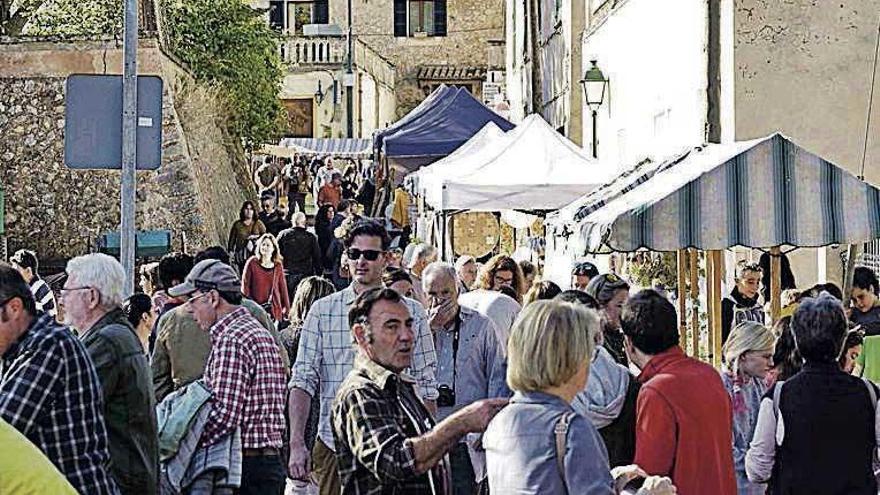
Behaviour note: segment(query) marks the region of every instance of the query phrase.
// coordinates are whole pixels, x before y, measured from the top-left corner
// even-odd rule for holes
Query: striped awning
[[[311,155],[322,155],[366,159],[372,157],[372,140],[368,138],[286,138],[281,141],[280,145],[285,148],[291,149],[300,154]]]
[[[596,191],[592,201],[580,200],[568,208],[568,218],[561,214],[548,222],[556,237],[566,237],[571,247],[580,252],[629,251],[644,249],[667,251],[690,247],[706,250],[738,246],[764,248],[783,245],[810,247],[862,242],[880,238],[880,190],[824,159],[803,149],[782,134],[777,133],[764,138],[725,145],[706,144],[655,168],[645,165],[640,173],[633,173],[625,180],[618,178],[614,187]]]

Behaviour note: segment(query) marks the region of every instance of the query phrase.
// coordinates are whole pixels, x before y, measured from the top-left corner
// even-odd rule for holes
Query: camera
[[[456,399],[454,390],[447,385],[443,384],[438,387],[438,398],[436,403],[438,407],[452,407],[455,405]]]

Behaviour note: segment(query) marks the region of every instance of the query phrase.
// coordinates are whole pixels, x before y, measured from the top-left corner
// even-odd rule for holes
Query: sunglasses
[[[356,261],[362,256],[369,261],[375,261],[384,252],[379,250],[362,250],[355,248],[350,248],[346,251],[346,255],[349,260]]]

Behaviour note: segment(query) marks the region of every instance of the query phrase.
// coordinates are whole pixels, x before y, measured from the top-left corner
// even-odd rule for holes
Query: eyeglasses
[[[209,294],[209,292],[203,292],[203,293],[191,297],[186,300],[185,304],[190,305],[197,300]]]
[[[63,297],[67,294],[74,291],[83,290],[90,290],[94,288],[95,287],[89,286],[83,286],[79,287],[63,288],[60,291],[60,295]]]
[[[346,251],[346,255],[349,260],[356,261],[362,256],[369,261],[375,261],[384,252],[379,250],[362,250],[355,248],[350,248]]]

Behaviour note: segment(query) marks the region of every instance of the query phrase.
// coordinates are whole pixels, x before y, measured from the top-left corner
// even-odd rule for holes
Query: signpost
[[[157,77],[137,77],[138,16],[136,0],[124,0],[123,75],[71,75],[67,81],[65,124],[65,162],[68,167],[80,169],[122,169],[120,198],[121,206],[120,237],[120,260],[126,275],[124,291],[126,297],[134,292],[136,169],[156,170],[161,162],[162,98],[162,80]]]

